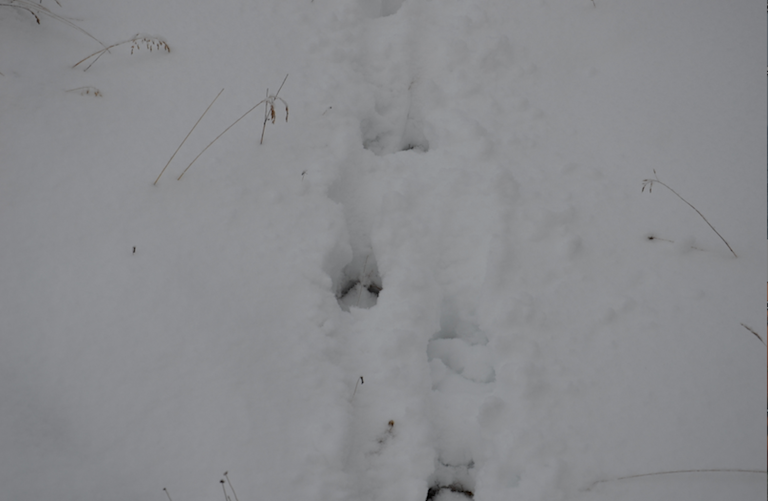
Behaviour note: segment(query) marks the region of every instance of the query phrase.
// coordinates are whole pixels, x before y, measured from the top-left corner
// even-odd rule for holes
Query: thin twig
[[[288,119],[288,107],[287,103],[276,95],[270,95],[267,89],[267,97],[259,102],[246,112],[239,118],[229,126],[204,148],[186,168],[176,180],[180,180],[184,174],[206,150],[230,129],[246,116],[263,103],[266,103],[265,106],[271,106],[273,118],[274,116],[274,100],[278,99],[283,102],[286,108],[286,122]],[[283,81],[278,92],[280,90],[287,79],[288,73]],[[264,131],[262,131],[262,142],[263,138]],[[266,108],[265,113],[266,115]]]
[[[267,117],[268,107],[268,103],[265,101],[268,101],[269,97],[269,90],[267,87],[266,93],[266,97],[264,101],[265,103],[265,109],[263,125],[260,142],[260,145],[263,144],[263,139],[268,118]]]
[[[657,183],[667,188],[679,198],[683,201],[699,214],[710,227],[721,239],[726,245],[735,257],[738,257],[726,240],[719,233],[712,225],[703,215],[701,212],[669,186],[659,180],[654,168],[653,170],[655,177],[654,179],[644,179],[641,191],[642,193],[647,185],[649,188],[649,194],[652,190],[653,183]]]
[[[266,100],[269,105],[269,109],[271,109],[272,122],[274,123],[275,119],[274,102],[275,99],[279,99],[285,105],[286,111],[286,123],[288,120],[288,106],[285,101],[278,97],[280,91],[284,85],[287,79],[289,74],[286,75],[277,92],[272,96],[269,95],[269,89],[267,89],[267,95]],[[268,107],[265,103],[265,113],[262,132],[260,141],[260,145],[263,144],[263,139],[268,118],[267,115]]]
[[[153,185],[156,185],[163,173],[171,162],[184,143],[202,119],[218,98],[225,88],[222,88],[221,90],[207,108],[197,121],[184,139],[178,147],[167,163],[164,167],[159,175]]]
[[[718,472],[730,472],[753,473],[760,473],[764,474],[768,472],[761,470],[731,469],[697,469],[693,470],[685,470],[667,471],[632,475],[602,480],[598,480],[589,485],[585,490],[588,491],[598,484],[608,482],[651,476],[652,476],[687,473]]]
[[[222,136],[230,129],[247,115],[255,109],[264,102],[264,99],[250,109],[228,127],[212,141],[199,153],[181,174],[176,180],[180,180],[181,178],[186,172],[205,151],[217,140]]]
[[[14,0],[22,5],[3,3],[0,6],[8,6],[26,10],[34,16],[38,24],[40,24],[40,19],[36,13],[40,13],[64,23],[77,30],[96,41],[103,47],[106,47],[103,43],[85,30],[81,28],[65,17],[60,15],[56,14],[46,7],[35,3],[29,0]]]
[[[169,501],[173,501],[172,500],[170,496],[169,491],[164,487],[163,489],[168,497]]]
[[[362,376],[360,376],[356,383],[356,385],[354,389],[353,394],[351,398],[354,398],[358,385],[359,384],[364,384],[364,381]]]
[[[768,346],[758,333],[754,330],[745,324],[743,323],[741,323],[741,325],[756,336],[764,345]]]
[[[225,486],[225,482],[222,478],[220,481],[224,494],[225,498],[225,501],[231,501],[229,497],[226,492]]]
[[[228,471],[226,471],[225,470],[224,475],[235,497],[235,500],[238,501],[240,500],[237,497],[236,493],[228,476]]]
[[[145,42],[151,53],[152,47],[156,45],[159,51],[162,47],[168,52],[170,52],[170,48],[166,41],[159,37],[138,33],[131,38],[111,45],[93,53],[84,58],[71,67],[74,68],[94,56],[98,56],[82,71],[87,71],[103,54],[109,52],[109,49],[128,43],[133,43],[131,52],[132,54],[135,47],[136,51],[140,49],[140,43]]]

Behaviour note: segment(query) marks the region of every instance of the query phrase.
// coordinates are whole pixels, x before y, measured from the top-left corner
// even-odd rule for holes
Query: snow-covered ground
[[[42,14],[40,26],[23,8],[0,7],[0,500],[158,500],[189,501],[223,499],[220,480],[227,469],[240,500],[394,501],[709,500],[766,498],[766,474],[722,471],[619,478],[656,472],[709,469],[766,470],[762,415],[766,348],[743,324],[762,334],[766,198],[766,32],[761,3],[706,0],[224,0],[42,1],[109,46],[140,33],[169,45],[171,52],[117,45],[85,71],[70,66],[102,46],[85,34]],[[211,146],[182,177],[175,180],[206,145],[284,80],[279,96],[291,106],[288,123],[280,100],[260,146],[264,110],[257,108]],[[663,185],[640,191],[653,173],[701,211],[734,249],[736,258],[700,216]],[[225,89],[157,182],[153,180],[220,89]]]

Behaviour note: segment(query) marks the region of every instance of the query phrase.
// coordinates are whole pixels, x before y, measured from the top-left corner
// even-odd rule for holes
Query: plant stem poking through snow
[[[187,139],[191,134],[194,129],[199,124],[202,119],[218,98],[225,88],[222,88],[221,90],[210,104],[206,109],[177,148],[176,150],[162,170],[153,185],[156,185],[163,173],[171,162],[182,146]]]
[[[708,220],[704,217],[702,213],[669,186],[658,179],[655,169],[653,169],[654,175],[654,179],[644,179],[641,191],[642,193],[647,186],[650,194],[652,192],[652,188],[654,183],[660,184],[668,189],[698,213],[716,234],[718,235],[735,257],[738,257],[726,240],[721,236]]]
[[[722,472],[756,473],[763,474],[768,473],[763,470],[729,469],[696,469],[694,470],[686,470],[666,471],[633,475],[626,476],[602,480],[598,480],[589,485],[584,491],[589,491],[598,484],[608,482],[651,476],[688,473],[699,473]]]
[[[37,14],[41,14],[47,16],[64,23],[77,30],[96,41],[106,50],[106,46],[102,42],[86,31],[75,24],[67,18],[54,13],[49,9],[39,4],[36,4],[29,0],[11,0],[17,3],[0,3],[0,6],[8,6],[27,11],[32,14],[38,24],[40,24],[40,18]],[[60,7],[61,5],[57,0],[56,2]]]
[[[231,500],[227,494],[226,491],[225,485],[225,481],[223,479],[219,481],[221,485],[224,493],[225,499],[225,501],[231,501]]]
[[[353,394],[351,398],[354,398],[358,385],[359,384],[364,384],[364,381],[362,376],[360,376],[356,383],[356,385],[354,389]]]
[[[263,103],[271,104],[273,116],[274,119],[274,99],[278,99],[284,103],[286,108],[286,122],[288,119],[288,108],[287,103],[280,98],[279,99],[276,94],[273,96],[269,96],[255,105],[229,126],[212,141],[198,154],[177,179],[178,181],[203,153],[214,143],[230,129],[246,116]],[[287,74],[282,84],[284,84],[288,76]],[[262,132],[262,142],[263,140],[263,130]]]
[[[163,488],[163,492],[164,490],[169,500],[169,501],[173,501],[172,500],[168,491],[167,488]]]
[[[170,52],[170,48],[166,41],[160,37],[156,37],[139,33],[127,40],[119,42],[104,48],[91,54],[71,67],[74,68],[94,56],[97,57],[83,70],[86,71],[105,53],[110,49],[126,43],[131,43],[131,54],[133,54],[134,50],[140,50],[142,42],[147,48],[151,52],[155,49],[159,50],[163,49],[167,52]]]
[[[286,112],[286,123],[288,120],[288,116],[289,112],[288,105],[282,98],[278,97],[279,93],[288,77],[288,74],[287,74],[275,95],[269,96],[269,91],[267,88],[267,96],[263,102],[265,103],[265,114],[262,132],[260,142],[262,144],[268,116],[267,111],[270,114],[272,123],[274,124],[276,119],[276,115],[274,107],[274,103],[276,99],[281,101],[284,104]]]
[[[230,488],[232,491],[236,501],[240,501],[239,500],[234,489],[230,480],[228,476],[228,471],[225,471],[224,474],[223,474],[226,479],[228,484],[229,484]]]
[[[90,86],[84,86],[76,88],[67,90],[66,92],[75,92],[79,91],[80,95],[93,95],[97,97],[102,97],[102,93],[97,88]]]
[[[741,323],[741,325],[756,336],[764,345],[768,346],[758,333],[754,330],[745,324],[743,323]]]

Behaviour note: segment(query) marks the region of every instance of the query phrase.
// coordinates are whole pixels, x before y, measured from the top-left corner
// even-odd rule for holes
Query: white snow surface
[[[766,27],[759,2],[633,0],[189,0],[149,1],[43,0],[43,5],[110,45],[142,32],[166,40],[172,52],[114,47],[86,71],[71,66],[102,46],[70,26],[42,14],[40,25],[22,8],[0,8],[0,500],[155,500],[192,501],[224,498],[220,482],[226,470],[240,500],[395,501],[489,501],[766,499],[765,473],[707,472],[619,478],[655,472],[701,469],[766,470],[762,416],[766,349],[742,323],[761,333],[765,269]],[[279,96],[291,106],[287,124],[280,100],[260,146],[263,106],[245,117],[209,148],[179,181],[175,180],[206,145],[283,81]],[[698,214],[662,185],[640,191],[655,169],[659,178],[700,210],[735,250],[736,258]],[[225,89],[157,183],[153,180],[220,89]]]

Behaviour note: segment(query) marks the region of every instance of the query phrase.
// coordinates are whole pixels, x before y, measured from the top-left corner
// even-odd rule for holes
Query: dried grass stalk
[[[283,81],[283,82],[275,95],[269,95],[264,99],[259,102],[246,112],[228,127],[213,140],[198,154],[176,180],[180,180],[182,177],[202,154],[214,143],[230,129],[246,116],[262,104],[265,104],[265,118],[264,127],[266,126],[267,116],[267,111],[271,111],[271,115],[273,123],[275,118],[274,105],[274,100],[280,100],[285,105],[286,111],[286,122],[288,119],[288,104],[283,99],[278,97],[279,92],[287,79],[288,73]],[[264,129],[263,127],[260,145],[263,141]]]
[[[730,472],[767,474],[766,470],[732,469],[696,469],[692,470],[685,470],[665,471],[632,475],[619,477],[595,481],[583,490],[590,491],[595,486],[601,483],[610,482],[643,477],[664,475],[688,473],[699,473],[722,472]]]
[[[163,38],[139,33],[131,38],[111,45],[93,53],[84,58],[71,67],[74,68],[86,61],[95,56],[95,59],[82,71],[87,71],[103,54],[118,46],[131,43],[131,54],[136,50],[140,50],[143,44],[151,52],[154,50],[170,52],[171,50],[168,44]]]
[[[653,169],[654,175],[654,179],[644,179],[641,191],[642,193],[647,186],[650,194],[652,192],[652,188],[654,183],[660,184],[668,189],[684,202],[699,214],[702,218],[721,239],[736,258],[736,254],[728,243],[704,216],[699,210],[686,200],[673,189],[669,186],[658,179],[655,169]]]
[[[194,129],[199,123],[221,94],[224,89],[223,87],[214,99],[209,105],[191,129],[172,155],[167,163],[161,171],[153,185],[156,185],[162,175],[166,169],[180,149],[184,143],[191,134]]]
[[[10,3],[0,3],[0,6],[7,6],[27,11],[33,16],[38,24],[41,23],[39,14],[52,18],[69,26],[84,34],[99,43],[102,47],[106,47],[102,42],[89,33],[72,22],[69,18],[56,14],[46,7],[38,3],[35,3],[30,0],[10,0]],[[62,5],[56,0],[56,3],[60,6]]]

